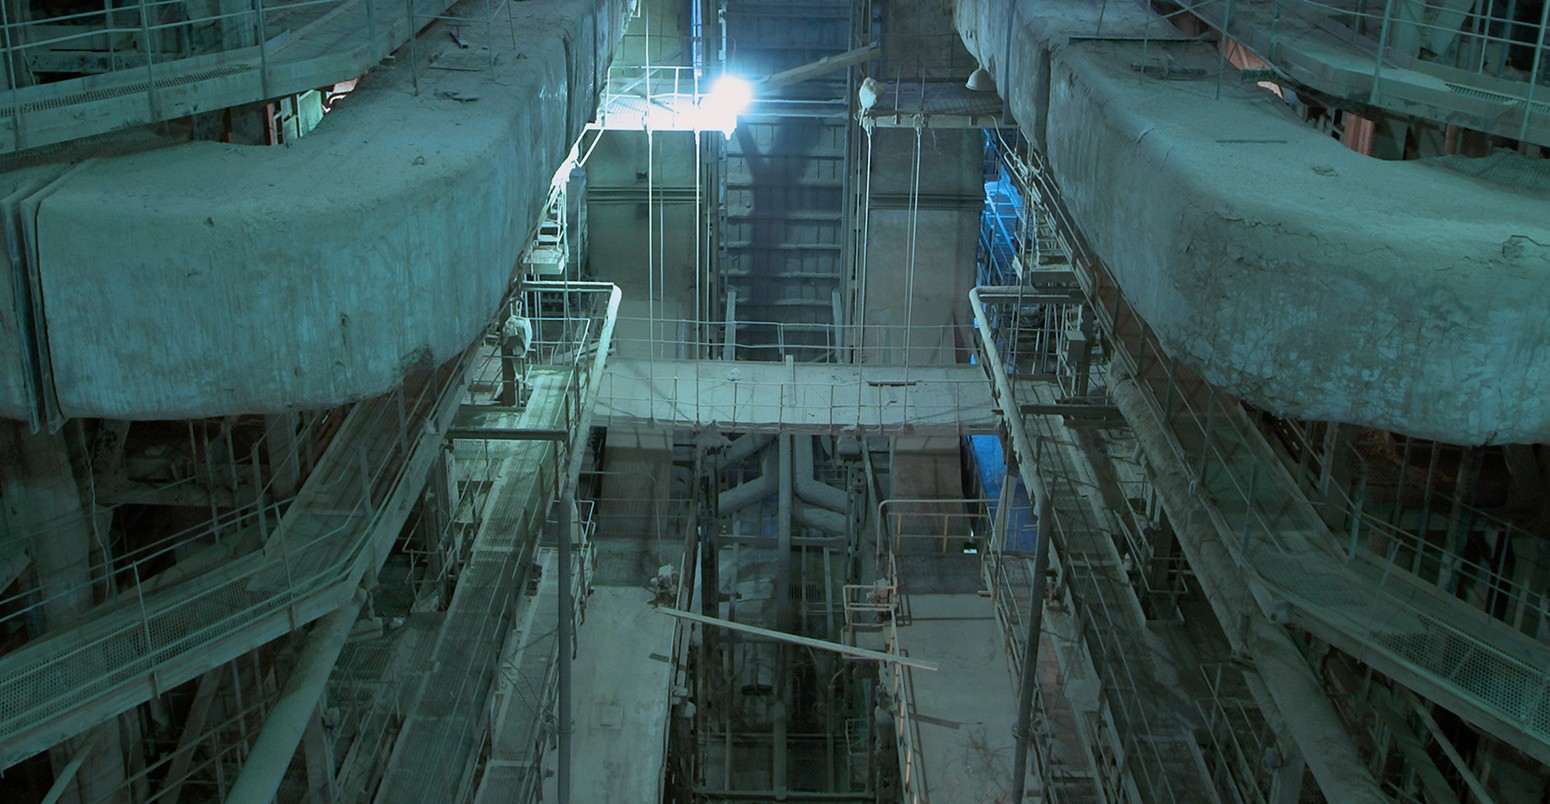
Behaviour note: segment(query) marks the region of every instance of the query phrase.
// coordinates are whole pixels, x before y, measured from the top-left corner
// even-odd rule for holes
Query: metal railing
[[[1315,59],[1337,52],[1340,70],[1361,69],[1347,78],[1366,82],[1366,104],[1414,112],[1416,107],[1406,104],[1420,98],[1440,109],[1474,109],[1496,127],[1494,133],[1546,144],[1545,124],[1550,124],[1550,52],[1546,43],[1547,14],[1542,9],[1537,20],[1520,20],[1491,12],[1494,4],[1476,3],[1455,10],[1423,2],[1388,0],[1376,5],[1360,0],[1180,0],[1178,13],[1190,13],[1240,41],[1274,66],[1288,60],[1288,53],[1305,49]],[[1413,86],[1399,90],[1402,82]]]
[[[1195,702],[1204,723],[1201,732],[1209,739],[1210,750],[1204,753],[1217,789],[1230,792],[1223,800],[1251,804],[1271,801],[1276,788],[1276,774],[1271,759],[1284,758],[1279,745],[1253,700],[1233,694],[1227,687],[1232,682],[1243,687],[1243,670],[1234,664],[1212,663],[1198,667],[1210,695]]]
[[[901,799],[912,804],[925,804],[930,801],[929,781],[925,775],[926,765],[917,723],[913,714],[915,699],[913,680],[913,668],[900,662],[887,662],[889,691],[895,717],[895,727],[899,766]],[[887,643],[891,651],[907,657],[909,652],[899,647],[897,628],[897,599],[895,599],[894,616],[887,617]]]
[[[410,453],[419,442],[395,437],[407,423],[419,428],[452,392],[459,372],[449,370],[405,394],[403,390],[356,408],[340,434],[342,444],[360,447],[319,468],[328,514],[318,512],[308,528],[291,517],[273,524],[268,516],[256,516],[264,547],[242,559],[226,563],[200,576],[162,589],[144,585],[158,573],[164,550],[117,567],[117,577],[131,579],[119,603],[91,611],[86,621],[57,635],[49,633],[0,660],[0,733],[20,734],[65,717],[83,703],[108,700],[136,687],[149,692],[194,674],[186,668],[201,665],[216,643],[229,642],[222,650],[235,655],[334,608],[354,587],[349,581],[365,567],[360,561],[371,546],[372,524],[403,482]],[[24,758],[22,742],[14,740],[0,760],[2,766]],[[271,623],[266,630],[253,627],[259,620]],[[372,441],[372,433],[389,434]],[[290,512],[305,510],[300,502]]]
[[[116,577],[131,579],[119,602],[89,611],[84,621],[57,633],[47,633],[0,659],[0,732],[15,736],[27,733],[36,743],[12,738],[0,756],[3,768],[52,743],[47,731],[84,704],[110,706],[113,699],[135,701],[197,672],[212,655],[237,654],[331,611],[353,592],[355,582],[384,547],[371,538],[387,513],[405,517],[419,486],[412,474],[427,469],[442,429],[464,396],[463,386],[476,345],[463,358],[353,410],[329,451],[283,519],[271,524],[272,505],[259,507],[260,549],[234,561],[225,562],[196,577],[161,587],[145,586],[164,568],[166,548],[115,567]],[[582,341],[569,350],[558,348],[547,353],[568,369],[567,393],[586,387],[576,380],[590,371]],[[6,617],[24,617],[72,590],[61,590]],[[594,336],[599,329],[582,322],[568,330]]]
[[[1002,512],[993,517],[989,511],[1000,501],[986,498],[952,499],[919,499],[891,498],[879,502],[874,524],[878,558],[907,554],[905,542],[927,542],[938,553],[963,552],[967,546],[973,551],[998,550],[1004,541],[992,532],[999,521],[1005,523],[1010,522],[1010,511]],[[1031,506],[1020,506],[1027,517],[1032,517]]]
[[[804,362],[856,364],[877,365],[920,366],[967,364],[975,355],[967,341],[970,334],[963,326],[943,326],[876,324],[835,326],[831,323],[750,320],[722,321],[620,316],[621,327],[637,337],[618,346],[622,357],[668,360],[700,360],[713,359],[764,362],[781,362],[789,357]]]
[[[243,8],[177,0],[143,0],[134,4],[24,20],[12,19],[0,8],[0,41],[4,50],[4,93],[0,95],[0,149],[14,151],[239,104],[264,100],[342,82],[359,76],[452,3],[441,0],[393,4],[377,0],[259,0]]]
[[[1034,684],[1032,709],[1037,715],[1033,722],[1040,724],[1028,738],[1033,748],[1029,753],[1033,775],[1039,782],[1043,800],[1049,802],[1098,800],[1101,790],[1095,769],[1098,765],[1092,753],[1093,737],[1088,731],[1086,719],[1070,712],[1079,745],[1065,747],[1080,755],[1083,761],[1080,765],[1055,761],[1057,737],[1050,726],[1058,720],[1059,714],[1053,707],[1071,708],[1068,701],[1047,701],[1042,684]],[[1032,561],[1028,556],[1011,554],[992,548],[982,553],[982,572],[993,601],[1006,648],[1009,675],[1018,679],[1027,653],[1028,613],[1033,605],[1045,605],[1051,601],[1032,601]],[[1056,588],[1048,594],[1059,600],[1064,593]]]
[[[722,127],[719,120],[712,120],[701,107],[702,93],[702,79],[699,68],[688,66],[669,66],[611,65],[609,69],[598,108],[596,126],[603,129],[650,130],[697,130]]]
[[[1228,553],[1316,620],[1389,658],[1386,672],[1415,671],[1518,731],[1521,739],[1550,743],[1550,665],[1535,661],[1531,640],[1506,628],[1487,628],[1489,616],[1442,596],[1415,594],[1392,559],[1376,567],[1365,549],[1349,554],[1311,507],[1236,400],[1202,381],[1164,353],[1149,326],[1135,315],[1106,269],[1090,264],[1088,274],[1094,306],[1125,367],[1145,391],[1179,461],[1191,471],[1220,528],[1237,536],[1222,541]],[[1343,584],[1342,594],[1363,599],[1360,619],[1352,619],[1324,601],[1328,594],[1310,595],[1305,581],[1280,576],[1276,566],[1304,558],[1319,563],[1352,564],[1362,578],[1378,577],[1378,584],[1352,578],[1329,582]]]
[[[1395,565],[1450,596],[1458,598],[1523,633],[1534,637],[1545,619],[1550,618],[1550,591],[1534,586],[1532,579],[1545,570],[1534,555],[1515,551],[1512,569],[1530,580],[1518,582],[1501,569],[1463,556],[1446,544],[1432,542],[1430,536],[1441,531],[1447,543],[1463,533],[1494,533],[1498,544],[1531,544],[1538,536],[1518,525],[1433,488],[1438,481],[1435,459],[1422,482],[1408,482],[1410,441],[1403,452],[1390,455],[1396,465],[1395,502],[1385,511],[1370,500],[1369,493],[1376,483],[1371,477],[1385,466],[1353,442],[1331,456],[1312,443],[1300,425],[1277,429],[1306,458],[1302,463],[1285,462],[1289,472],[1311,499],[1317,499],[1331,529],[1343,539],[1348,560],[1363,554],[1380,562],[1395,561]],[[1352,483],[1324,482],[1329,469],[1324,463],[1344,461],[1357,470]],[[1426,497],[1419,509],[1407,508],[1401,499],[1408,488]],[[1455,527],[1450,516],[1434,513],[1436,507],[1458,512],[1459,527]],[[1417,513],[1419,521],[1414,528],[1405,525],[1406,513]],[[1439,450],[1445,446],[1431,442],[1426,449]]]

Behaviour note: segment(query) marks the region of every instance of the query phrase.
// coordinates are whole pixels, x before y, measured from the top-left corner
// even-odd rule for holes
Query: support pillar
[[[0,491],[8,532],[29,540],[42,601],[41,616],[30,623],[31,638],[47,630],[64,627],[81,619],[94,604],[89,558],[92,547],[91,524],[82,503],[65,438],[60,434],[32,434],[19,423],[0,425]],[[56,772],[68,766],[80,751],[88,751],[59,800],[63,804],[100,801],[113,802],[128,800],[120,788],[126,778],[118,721],[111,719],[88,729],[49,752]]]
[[[277,498],[291,497],[296,493],[300,482],[300,456],[297,433],[299,426],[299,413],[289,412],[265,417],[265,438],[273,496]]]

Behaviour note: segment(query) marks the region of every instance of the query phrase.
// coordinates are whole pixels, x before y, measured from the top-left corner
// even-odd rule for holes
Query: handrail
[[[698,359],[719,358],[730,348],[739,360],[782,360],[791,355],[811,356],[814,351],[831,356],[827,363],[850,366],[852,361],[838,359],[840,354],[852,352],[857,338],[863,343],[864,364],[903,364],[903,352],[909,349],[913,365],[968,362],[975,352],[972,346],[959,346],[958,337],[966,332],[962,325],[914,326],[875,323],[837,328],[831,323],[754,320],[721,321],[680,318],[646,318],[622,316],[620,322],[645,329],[650,335],[630,341],[630,350],[642,350],[641,358],[672,359]],[[934,334],[933,343],[922,343],[922,334]],[[750,329],[760,335],[750,337]],[[635,357],[629,351],[622,356]]]
[[[1215,499],[1211,509],[1220,529],[1239,535],[1222,541],[1228,556],[1295,605],[1309,622],[1355,640],[1369,651],[1368,662],[1382,655],[1388,674],[1414,673],[1475,710],[1461,715],[1532,754],[1550,756],[1550,707],[1538,703],[1550,700],[1550,666],[1532,661],[1533,641],[1505,628],[1483,630],[1456,622],[1455,613],[1490,622],[1489,616],[1455,599],[1435,595],[1435,606],[1425,606],[1421,597],[1405,593],[1397,581],[1386,582],[1395,569],[1392,561],[1378,568],[1383,578],[1376,584],[1350,579],[1352,590],[1370,601],[1371,610],[1355,621],[1301,588],[1277,580],[1262,566],[1278,557],[1315,557],[1336,566],[1346,564],[1344,549],[1300,493],[1265,495],[1266,486],[1296,486],[1236,400],[1186,372],[1162,350],[1149,326],[1138,318],[1139,331],[1113,337],[1116,356],[1148,394],[1176,456],[1193,473],[1200,488]],[[1094,309],[1107,332],[1113,334],[1119,314],[1133,315],[1119,287],[1100,264],[1087,265]],[[1373,614],[1385,605],[1411,625],[1401,632],[1385,630]],[[1487,685],[1473,662],[1489,661],[1493,682]],[[1234,521],[1226,522],[1221,511],[1226,505],[1242,507]],[[1247,478],[1240,477],[1242,458],[1254,467]],[[1289,539],[1301,539],[1301,547],[1295,550]]]
[[[296,532],[314,522],[300,500],[263,549],[150,597],[141,597],[137,610],[121,607],[101,612],[66,632],[45,636],[0,659],[0,732],[13,736],[0,750],[0,767],[7,766],[54,742],[69,726],[58,724],[83,705],[103,706],[137,686],[146,693],[161,687],[184,672],[168,672],[172,662],[187,654],[207,658],[220,650],[237,651],[253,640],[271,638],[333,609],[353,592],[369,551],[385,549],[368,538],[386,513],[384,504],[393,499],[405,516],[410,500],[397,500],[395,493],[412,489],[413,482],[404,476],[412,459],[429,466],[425,445],[434,444],[462,398],[462,384],[477,343],[453,367],[421,385],[413,400],[399,408],[400,392],[356,407],[308,485],[323,489],[326,502],[342,484],[347,500],[355,498],[336,523],[309,537]],[[376,447],[374,466],[362,456],[359,472],[349,466],[355,433],[380,436],[364,448]],[[410,443],[404,443],[394,419],[398,414],[431,425]],[[270,631],[255,630],[255,624],[267,617]],[[575,365],[567,373],[567,387],[576,382]],[[593,365],[592,391],[600,375]],[[65,638],[71,642],[67,650],[56,647]]]
[[[379,0],[295,0],[279,4],[263,2],[235,11],[207,10],[179,0],[150,0],[131,6],[98,9],[18,22],[0,15],[0,29],[11,65],[24,65],[57,50],[66,61],[49,70],[46,63],[39,73],[70,77],[41,82],[8,69],[0,86],[8,91],[7,103],[0,105],[0,153],[14,152],[141,124],[188,114],[188,104],[162,102],[166,91],[207,81],[218,70],[222,81],[201,88],[196,106],[206,110],[300,92],[356,78],[376,64],[380,57],[411,38],[420,26],[405,20],[439,19],[454,0],[432,0],[420,10]],[[308,37],[314,25],[321,35]],[[85,49],[100,41],[100,49]],[[378,23],[379,17],[397,24]]]
[[[1535,22],[1494,15],[1489,5],[1477,3],[1458,10],[1443,10],[1430,17],[1417,13],[1401,13],[1406,7],[1395,0],[1388,0],[1370,10],[1361,2],[1338,3],[1321,0],[1234,0],[1224,7],[1220,0],[1180,0],[1178,13],[1188,13],[1236,38],[1237,43],[1274,67],[1288,61],[1287,48],[1319,49],[1309,35],[1324,38],[1323,50],[1339,49],[1341,64],[1353,80],[1366,81],[1365,102],[1375,106],[1400,105],[1403,111],[1415,113],[1414,97],[1385,87],[1394,77],[1408,73],[1423,74],[1427,101],[1440,110],[1464,109],[1465,101],[1486,104],[1471,125],[1495,126],[1499,134],[1530,140],[1531,125],[1541,126],[1550,120],[1550,97],[1542,87],[1550,87],[1550,54],[1545,37],[1550,8]],[[1512,64],[1511,52],[1529,51],[1528,65]],[[1412,44],[1415,53],[1399,52],[1396,43],[1402,38]],[[1354,89],[1347,88],[1335,94],[1349,94]],[[1544,142],[1542,130],[1535,141]]]

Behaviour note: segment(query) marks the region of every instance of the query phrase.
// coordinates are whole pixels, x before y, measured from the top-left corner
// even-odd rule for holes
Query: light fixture
[[[996,88],[995,82],[992,76],[982,67],[977,67],[971,74],[966,82],[966,86],[970,91],[979,92],[994,92]]]
[[[709,92],[702,97],[700,103],[700,116],[703,127],[709,129],[719,129],[729,138],[735,128],[737,117],[746,111],[753,101],[753,86],[747,79],[726,72],[716,80]]]

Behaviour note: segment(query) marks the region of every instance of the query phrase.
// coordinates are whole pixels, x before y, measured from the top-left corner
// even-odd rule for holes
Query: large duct
[[[1244,400],[1282,416],[1355,423],[1460,444],[1550,441],[1550,361],[1543,356],[1550,333],[1550,164],[1501,150],[1487,159],[1440,158],[1389,162],[1364,156],[1288,115],[1282,101],[1251,83],[1218,80],[1220,55],[1213,43],[1171,41],[1180,34],[1143,7],[1069,0],[957,0],[956,24],[968,48],[994,74],[1002,97],[1030,140],[1041,146],[1069,213],[1169,354]],[[1166,80],[1136,70],[1166,62]]]
[[[773,450],[767,450],[761,459],[761,476],[721,492],[718,498],[719,515],[729,516],[776,493],[779,489],[780,474],[777,463],[778,454]]]
[[[847,532],[848,518],[846,514],[806,504],[798,503],[794,508],[794,518],[799,523],[835,536],[844,536]]]
[[[795,491],[799,499],[814,506],[845,515],[850,512],[850,498],[846,492],[818,481],[815,476],[813,436],[801,435],[795,437]]]
[[[730,467],[735,466],[752,456],[772,442],[773,436],[766,434],[748,433],[731,442],[722,457],[723,466]]]
[[[429,69],[430,61],[458,49],[438,21],[421,37],[417,65],[405,53],[365,75],[356,89],[307,136],[278,148],[211,142],[167,144],[143,137],[67,146],[0,175],[5,214],[19,234],[0,261],[0,308],[39,311],[38,322],[0,315],[0,416],[19,419],[91,416],[124,419],[171,419],[324,407],[381,394],[417,365],[439,365],[462,351],[483,329],[509,286],[514,267],[547,198],[551,178],[594,113],[597,89],[619,41],[633,0],[553,0],[508,6],[521,54],[492,41],[501,57],[477,72]]]

